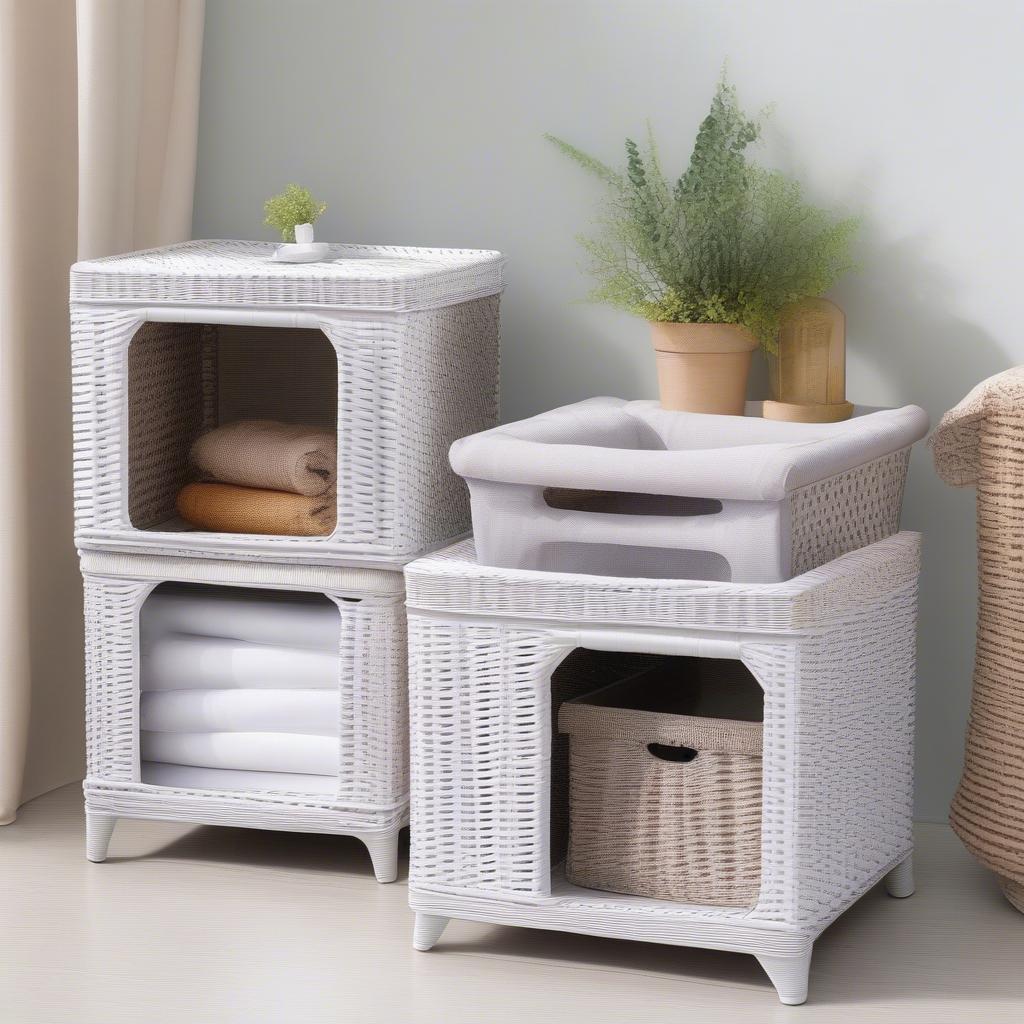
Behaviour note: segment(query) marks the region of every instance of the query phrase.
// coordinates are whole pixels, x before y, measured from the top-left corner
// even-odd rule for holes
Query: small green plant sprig
[[[283,192],[266,200],[264,206],[265,224],[280,231],[283,242],[295,242],[295,225],[313,223],[328,209],[326,203],[314,200],[309,189],[289,183]]]
[[[663,174],[651,128],[644,151],[632,140],[626,139],[626,168],[621,172],[552,135],[544,136],[566,155],[609,186],[599,237],[580,237],[598,283],[590,297],[654,321],[735,323],[747,327],[768,351],[774,351],[782,307],[799,298],[822,295],[851,266],[850,246],[859,224],[856,218],[841,219],[804,201],[800,183],[747,161],[746,148],[760,137],[761,123],[745,115],[738,106],[735,90],[722,75],[709,112],[700,126],[687,169],[673,182]]]

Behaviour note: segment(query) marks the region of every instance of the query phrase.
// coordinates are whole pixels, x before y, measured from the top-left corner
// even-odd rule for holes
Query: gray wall
[[[815,198],[863,214],[859,271],[833,292],[849,318],[849,396],[864,404],[920,403],[936,418],[978,380],[1020,360],[1024,344],[1018,335],[1021,142],[1018,116],[1024,90],[1017,46],[1024,18],[1020,6],[1007,2],[699,2],[695,0],[478,0],[358,0],[207,0],[195,236],[271,238],[262,224],[262,200],[291,180],[307,184],[331,205],[317,229],[320,239],[497,248],[509,256],[509,283],[503,307],[504,413],[506,420],[595,394],[652,396],[655,386],[645,324],[581,301],[588,288],[573,237],[591,222],[599,189],[540,138],[551,130],[608,159],[619,159],[623,137],[642,133],[646,117],[656,126],[669,169],[684,161],[725,57],[748,110],[776,101],[762,158],[800,175]],[[968,695],[975,609],[973,495],[939,485],[922,449],[913,463],[903,525],[927,534],[922,598],[918,798],[921,817],[941,820],[957,778]]]

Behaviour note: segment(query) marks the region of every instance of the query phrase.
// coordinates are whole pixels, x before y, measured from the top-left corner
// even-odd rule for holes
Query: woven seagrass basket
[[[558,728],[570,736],[570,833],[566,875],[570,882],[584,887],[682,902],[722,906],[753,906],[760,888],[762,776],[762,696],[756,682],[740,661],[646,657],[646,663],[617,683],[562,705]]]

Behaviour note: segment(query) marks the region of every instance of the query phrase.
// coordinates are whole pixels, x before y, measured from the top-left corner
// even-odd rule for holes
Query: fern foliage
[[[581,238],[597,282],[591,297],[654,321],[735,323],[747,327],[768,350],[774,348],[782,306],[801,297],[822,295],[842,273],[851,268],[850,247],[859,222],[853,218],[840,219],[806,202],[799,183],[747,160],[747,148],[760,137],[761,123],[740,110],[734,89],[723,77],[699,130],[687,169],[673,181],[664,175],[651,129],[642,146],[627,138],[625,169],[618,171],[556,136],[545,136],[568,157],[607,185],[608,195],[597,235]]]

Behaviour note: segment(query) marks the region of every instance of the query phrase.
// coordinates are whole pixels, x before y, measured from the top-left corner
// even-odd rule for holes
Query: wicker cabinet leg
[[[777,991],[780,1001],[787,1005],[799,1005],[807,1001],[808,981],[812,950],[809,945],[804,954],[786,956],[763,954],[757,954],[757,959]]]
[[[92,862],[102,862],[106,859],[109,843],[117,820],[115,816],[100,812],[86,810],[86,858]]]
[[[415,917],[413,945],[416,950],[425,951],[431,949],[441,936],[450,920],[448,917],[434,915],[417,912]]]
[[[387,883],[394,882],[398,876],[398,851],[400,829],[389,832],[364,834],[358,836],[369,852],[376,880],[380,883]]]
[[[908,855],[905,859],[888,873],[884,879],[887,893],[894,898],[905,898],[913,895],[915,890],[913,870],[912,855]]]

